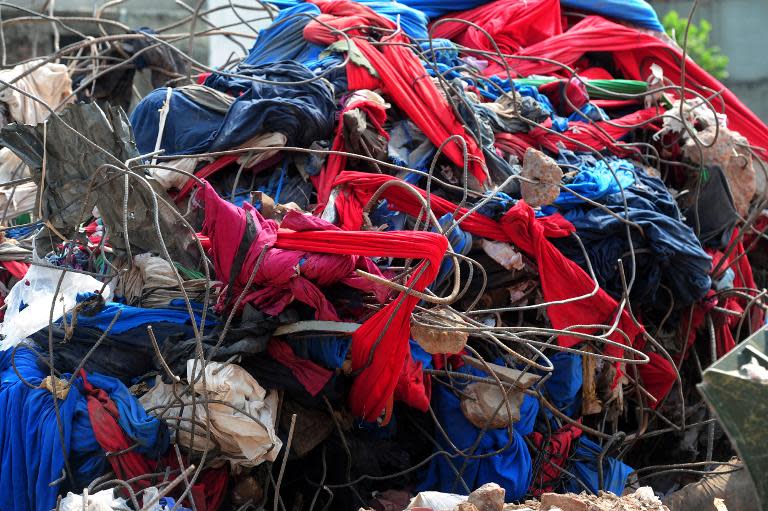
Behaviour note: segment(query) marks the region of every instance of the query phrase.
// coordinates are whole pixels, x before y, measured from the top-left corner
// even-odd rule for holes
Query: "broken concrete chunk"
[[[468,339],[468,333],[463,331],[442,330],[439,326],[425,325],[414,322],[411,323],[411,334],[413,339],[426,351],[431,354],[453,354],[458,353],[463,350]],[[431,311],[441,318],[431,316],[422,317],[422,320],[431,323],[443,322],[446,327],[455,327],[468,326],[466,322],[458,315],[448,309],[441,309]]]
[[[532,207],[537,207],[550,204],[557,198],[560,192],[559,184],[562,178],[562,171],[555,161],[542,152],[532,148],[528,148],[524,158],[521,176],[536,181],[534,184],[523,180],[521,187],[522,198]]]
[[[520,392],[510,389],[505,392],[509,407],[503,404],[505,394],[498,385],[480,382],[476,382],[468,385],[464,390],[460,405],[463,415],[476,427],[481,428],[487,427],[493,429],[505,428],[520,419],[520,408],[524,395]]]
[[[481,245],[486,254],[502,266],[508,270],[521,270],[525,267],[525,263],[522,254],[518,251],[511,244],[494,241],[482,238]]]
[[[505,490],[496,483],[487,483],[471,493],[467,499],[467,503],[472,504],[479,511],[503,511],[505,495]]]
[[[547,511],[555,509],[560,509],[563,511],[587,511],[588,508],[587,503],[581,500],[576,496],[551,493],[546,493],[541,496],[541,502],[540,511]]]

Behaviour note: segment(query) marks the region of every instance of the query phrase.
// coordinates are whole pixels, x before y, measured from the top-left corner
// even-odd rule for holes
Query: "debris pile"
[[[687,487],[734,469],[734,448],[695,388],[703,369],[765,325],[768,127],[667,37],[649,5],[640,0],[595,3],[579,0],[400,0],[272,0],[254,10],[265,19],[248,54],[208,67],[189,55],[195,38],[228,32],[206,18],[215,9],[189,8],[189,33],[130,28],[103,17],[122,2],[108,2],[76,22],[97,31],[87,36],[67,18],[4,5],[25,15],[12,21],[50,23],[82,39],[1,71],[0,206],[3,210],[0,246],[0,510],[31,510],[416,509],[476,511],[666,510]],[[768,358],[757,353],[743,369],[752,379],[764,380]],[[132,81],[140,72],[150,73],[154,90],[141,96]],[[250,28],[242,6],[227,8]]]

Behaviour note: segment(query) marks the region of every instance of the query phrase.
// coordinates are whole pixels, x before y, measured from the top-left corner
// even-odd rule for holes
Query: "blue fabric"
[[[93,385],[107,392],[116,405],[119,411],[119,425],[130,439],[140,445],[135,450],[156,460],[169,448],[169,435],[167,425],[155,417],[149,416],[134,396],[130,394],[127,387],[117,379],[91,372],[87,377],[88,381]]]
[[[500,454],[487,458],[466,460],[459,456],[448,458],[444,456],[437,456],[430,461],[425,478],[419,486],[419,491],[433,490],[452,493],[467,493],[454,471],[464,470],[462,477],[471,491],[486,483],[494,482],[505,488],[507,500],[517,500],[523,497],[529,488],[532,475],[530,453],[522,437],[532,432],[539,405],[537,399],[526,395],[520,410],[521,420],[514,424],[512,441],[509,447]],[[480,431],[466,419],[461,411],[459,399],[445,385],[434,385],[432,403],[438,419],[453,443],[460,449],[466,450],[473,446]],[[509,438],[508,429],[487,429],[474,454],[495,452],[505,446]],[[441,450],[453,451],[444,437],[436,431],[437,440]],[[480,371],[464,366],[459,371],[471,374],[487,376]]]
[[[292,1],[289,8],[283,9],[268,27],[260,31],[255,43],[241,65],[258,65],[274,63],[287,60],[293,60],[304,64],[308,62],[317,60],[325,47],[306,41],[303,36],[303,30],[312,18],[320,14],[320,10],[316,5],[309,3],[299,3],[294,6]]]
[[[631,185],[635,182],[635,167],[631,162],[617,157],[607,156],[603,159],[597,159],[593,154],[585,153],[576,153],[566,150],[562,150],[557,160],[558,164],[564,164],[578,167],[578,175],[565,187],[591,200],[597,201],[610,194],[616,194]],[[573,205],[585,204],[583,200],[566,190],[561,190],[560,194],[553,204],[562,208],[566,208]],[[564,172],[571,172],[571,168],[565,168]]]
[[[471,250],[473,238],[471,234],[462,230],[458,225],[448,234],[448,240],[455,253],[465,255]],[[453,258],[446,257],[441,264],[440,269],[436,278],[430,289],[437,289],[449,275],[454,266]],[[444,232],[445,231],[453,224],[453,214],[447,213],[437,220]],[[437,229],[433,227],[432,231],[437,233]]]
[[[419,343],[412,339],[409,340],[410,352],[411,357],[416,363],[421,363],[423,369],[430,369],[432,366],[432,355],[424,350]]]
[[[630,297],[636,304],[645,304],[658,310],[665,310],[670,306],[668,293],[659,287],[663,284],[672,292],[676,310],[688,306],[703,298],[711,286],[710,271],[711,259],[704,251],[693,230],[682,221],[677,205],[662,181],[658,178],[647,175],[642,169],[635,169],[636,182],[624,190],[628,208],[628,219],[642,227],[643,235],[635,227],[629,229],[636,256],[636,275]],[[564,216],[573,223],[591,261],[600,286],[615,297],[622,296],[623,289],[620,275],[617,269],[617,260],[624,259],[626,279],[632,278],[626,224],[598,207],[584,206],[572,208],[564,212]],[[584,256],[576,241],[570,238],[560,238],[552,241],[565,255],[586,269]],[[599,201],[611,211],[623,218],[626,214],[620,193],[607,195]]]
[[[310,360],[320,365],[330,369],[337,369],[341,367],[347,356],[351,343],[351,338],[325,337],[310,337],[301,339],[291,343],[295,353],[298,357]]]
[[[603,450],[600,446],[588,438],[582,435],[573,455],[574,461],[570,469],[589,489],[592,493],[597,494],[599,489],[599,479],[597,471],[599,454]],[[627,477],[633,472],[632,468],[620,461],[606,456],[603,460],[603,489],[622,496],[625,486]],[[566,490],[575,493],[581,493],[584,489],[576,480],[570,479],[566,486]]]
[[[308,147],[314,140],[327,139],[332,135],[336,104],[331,90],[322,80],[295,85],[288,83],[284,85],[267,84],[243,78],[231,78],[213,73],[206,81],[206,85],[236,97],[225,116],[196,104],[178,90],[171,93],[170,114],[167,118],[160,146],[167,155],[193,154],[203,152],[227,150],[242,144],[259,134],[277,132],[285,134],[289,145]],[[159,126],[159,111],[165,101],[167,89],[161,88],[150,93],[140,101],[130,117],[139,152],[148,153],[154,150]],[[315,75],[301,64],[292,60],[253,66],[241,65],[237,73],[275,82],[293,82],[312,79]]]
[[[400,16],[400,25],[402,30],[409,36],[416,39],[428,39],[427,23],[428,23],[427,15],[419,9],[409,6],[410,2],[402,2],[378,0],[357,0],[357,2],[368,6],[375,12],[397,24],[397,17]],[[297,3],[298,0],[268,0],[269,3],[286,11],[281,11],[281,17],[284,12],[291,11],[298,7],[307,4]],[[277,22],[280,18],[280,16],[274,20]],[[308,22],[310,18],[305,18]]]
[[[544,384],[548,400],[554,404],[557,408],[570,417],[575,417],[581,413],[581,389],[583,384],[582,359],[580,355],[566,352],[559,352],[549,356],[554,368],[551,376]]]
[[[624,20],[641,27],[661,32],[664,32],[664,28],[652,6],[643,0],[561,0],[561,5],[565,7],[583,10],[589,12],[598,14],[608,17]]]
[[[4,511],[48,511],[54,508],[61,485],[49,486],[50,482],[61,479],[65,465],[64,450],[68,453],[70,467],[73,471],[72,487],[81,488],[106,471],[106,460],[91,428],[86,399],[80,390],[81,379],[77,378],[65,399],[58,401],[61,430],[60,435],[52,393],[45,389],[35,389],[47,375],[39,366],[36,352],[27,348],[0,352],[0,507]],[[138,402],[117,379],[92,373],[88,379],[96,386],[105,390],[115,402],[120,412],[120,424],[129,436],[143,444],[139,451],[160,454],[168,445],[167,427],[157,419],[148,417]],[[29,385],[21,381],[14,370],[14,364],[20,375]],[[68,379],[69,375],[63,374],[62,379]]]
[[[11,362],[14,350],[6,350],[0,354],[1,381],[0,386],[0,477],[0,507],[3,511],[26,510],[48,511],[55,507],[59,485],[49,486],[50,482],[60,479],[64,466],[63,446],[69,452],[73,419],[79,395],[78,391],[70,392],[66,399],[58,402],[63,436],[60,438],[52,395],[50,391],[33,389],[24,384],[16,375]],[[36,355],[33,351],[23,348],[15,351],[15,363],[20,374],[31,385],[38,386],[46,375],[37,367]]]
[[[77,327],[96,328],[105,332],[119,310],[120,316],[110,330],[110,335],[117,335],[125,333],[132,329],[150,324],[154,325],[158,324],[191,325],[189,311],[177,309],[144,308],[136,307],[114,302],[107,302],[94,313],[90,313],[87,308],[79,313],[77,317]],[[206,319],[206,326],[213,326],[217,323],[214,318],[209,315]],[[202,316],[200,312],[193,310],[196,324],[200,324]],[[80,303],[94,295],[88,293],[77,296]],[[72,316],[68,313],[67,318],[68,323],[72,321]]]
[[[493,198],[488,201],[479,208],[478,208],[477,212],[494,220],[499,220],[511,207],[515,205],[517,201],[508,195],[502,192],[489,192],[484,193],[485,196],[492,195]]]

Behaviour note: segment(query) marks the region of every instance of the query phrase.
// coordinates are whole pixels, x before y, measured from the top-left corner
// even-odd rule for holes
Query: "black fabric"
[[[698,197],[694,190],[684,196],[681,200],[686,224],[696,232],[698,228],[698,236],[703,245],[717,249],[724,249],[730,241],[733,229],[738,219],[738,214],[735,207],[726,176],[720,167],[711,167],[706,169],[702,176]]]

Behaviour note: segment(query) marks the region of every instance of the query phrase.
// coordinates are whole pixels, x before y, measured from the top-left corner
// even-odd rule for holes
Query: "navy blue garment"
[[[291,343],[291,345],[297,357],[310,360],[320,365],[330,369],[337,369],[341,367],[347,356],[351,343],[351,338],[327,337],[309,337],[299,339]]]
[[[242,65],[237,73],[260,79],[284,83],[279,85],[259,82],[243,78],[232,78],[214,74],[207,79],[205,85],[237,97],[224,116],[195,103],[178,91],[171,93],[170,108],[160,145],[167,155],[176,155],[225,150],[241,145],[257,135],[270,132],[278,132],[286,135],[288,145],[307,147],[314,141],[329,138],[333,132],[334,113],[336,107],[331,88],[321,80],[294,85],[289,83],[313,79],[315,75],[301,64],[291,60],[254,66]],[[139,152],[148,153],[154,150],[159,126],[159,111],[165,101],[167,89],[157,89],[144,97],[130,116]]]
[[[607,156],[602,159],[597,159],[592,153],[576,153],[562,149],[556,162],[578,167],[578,173],[572,181],[566,185],[567,188],[593,201],[597,201],[610,194],[615,194],[634,183],[635,179],[634,171],[636,167],[629,161],[613,156]],[[566,190],[562,190],[554,203],[561,208],[565,208],[575,205],[583,205],[585,201]],[[564,171],[569,172],[574,170],[565,166]]]
[[[521,406],[520,414],[521,420],[514,424],[512,441],[509,447],[499,455],[478,459],[468,459],[458,456],[450,458],[441,455],[431,459],[425,479],[419,484],[419,491],[433,490],[445,492],[466,494],[466,490],[455,474],[464,468],[462,477],[471,491],[489,482],[495,482],[506,490],[506,500],[519,500],[526,494],[531,482],[531,458],[523,437],[532,432],[539,405],[537,399],[526,395]],[[465,450],[469,449],[474,445],[480,431],[465,418],[460,408],[460,400],[445,385],[433,385],[432,405],[438,419],[453,443],[460,449]],[[474,454],[479,454],[495,452],[505,446],[509,439],[508,429],[487,429]],[[452,449],[441,433],[435,432],[440,449],[452,453]],[[459,371],[478,375],[487,376],[480,371],[465,366]]]
[[[578,9],[608,17],[627,21],[637,26],[661,32],[665,31],[653,7],[644,0],[560,0],[563,7]]]
[[[599,490],[606,490],[621,496],[625,488],[627,477],[635,470],[622,462],[612,457],[603,457],[603,488],[599,488],[599,478],[597,470],[598,457],[602,450],[600,446],[582,434],[578,441],[578,445],[574,451],[573,457],[574,461],[568,469],[575,474],[579,480],[587,486],[592,493],[597,494]],[[570,479],[565,487],[567,491],[578,493],[583,492],[583,487],[574,479]]]
[[[581,391],[583,383],[582,360],[581,355],[565,352],[560,352],[548,356],[554,367],[551,376],[544,384],[547,399],[561,411],[571,417],[575,417],[581,413]]]
[[[259,65],[291,60],[305,64],[311,61],[317,60],[324,47],[307,41],[303,36],[303,31],[307,24],[311,22],[313,17],[320,15],[320,9],[312,3],[304,2],[293,5],[293,1],[290,7],[282,10],[269,27],[260,31],[256,40],[248,55],[243,61],[241,65]]]
[[[700,301],[711,287],[710,271],[711,259],[704,251],[693,230],[682,221],[677,205],[660,179],[646,174],[644,170],[635,168],[635,183],[625,189],[629,219],[643,228],[643,235],[636,228],[630,227],[630,233],[636,256],[636,275],[630,297],[636,304],[646,304],[659,310],[666,310],[670,305],[668,293],[659,287],[663,285],[671,291],[676,310]],[[563,214],[575,227],[584,244],[600,285],[615,297],[621,296],[623,289],[620,275],[617,268],[617,260],[622,259],[628,281],[631,276],[630,248],[625,224],[598,207],[584,206],[570,209]],[[584,256],[576,241],[570,238],[552,240],[565,255],[587,270]],[[601,201],[608,209],[621,217],[626,215],[620,193],[605,196]]]

